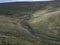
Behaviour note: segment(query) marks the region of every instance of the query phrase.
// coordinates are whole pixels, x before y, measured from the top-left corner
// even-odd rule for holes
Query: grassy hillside
[[[31,15],[33,11],[38,9],[37,4],[38,6],[41,4],[38,3],[37,2],[35,6],[35,3],[29,2],[30,3],[26,2],[28,3],[24,2],[26,3],[22,2],[24,3],[20,2],[15,2],[17,3],[1,3],[0,6],[0,45],[34,45],[39,44],[40,40],[38,40],[38,38],[34,36],[31,35],[29,31],[21,26],[20,21],[20,20],[25,17],[25,15]],[[44,2],[44,4],[42,3],[44,5],[48,5]],[[41,5],[41,6],[42,6],[43,5]],[[34,7],[34,8],[33,9],[33,7]],[[20,19],[20,18],[21,18],[21,19]]]
[[[21,45],[27,44],[25,45],[30,45],[30,43],[34,42],[36,42],[38,39],[34,37],[29,33],[27,29],[25,29],[21,26],[19,22],[20,20],[20,19],[8,17],[4,16],[0,16],[0,44],[3,45],[3,43],[6,43],[4,45],[9,45],[7,44],[12,45],[18,45],[23,44]],[[1,40],[1,38],[2,38],[2,39]],[[11,41],[12,41],[12,42],[11,43]],[[33,42],[31,42],[31,41],[32,41]],[[31,44],[31,45],[32,45],[33,44]]]
[[[60,17],[59,13],[60,15],[60,6],[58,5],[54,5],[58,3],[52,2],[16,2],[14,3],[0,3],[0,45],[60,45],[59,41],[55,41],[55,38],[49,38],[51,37],[53,37],[60,38],[60,34],[59,31],[60,27],[58,27],[60,23],[59,18],[60,20],[59,16]],[[57,21],[58,24],[56,26],[57,26],[55,30],[55,25]],[[47,36],[44,36],[46,35],[49,35]],[[49,37],[48,38],[48,36],[51,36]],[[43,34],[44,34],[46,34],[44,35]]]

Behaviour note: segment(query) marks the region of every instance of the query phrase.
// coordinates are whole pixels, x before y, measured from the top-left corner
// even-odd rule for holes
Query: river
[[[60,38],[52,37],[48,35],[40,33],[34,32],[34,28],[33,30],[28,23],[25,21],[28,20],[31,18],[31,15],[26,15],[25,18],[21,19],[20,22],[21,26],[29,31],[33,36],[37,36],[41,38],[48,39],[48,40],[60,42]]]

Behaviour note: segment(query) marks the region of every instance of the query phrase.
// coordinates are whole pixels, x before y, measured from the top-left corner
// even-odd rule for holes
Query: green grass
[[[31,15],[31,19],[29,20],[25,20],[25,22],[29,23],[29,25],[35,30],[32,30],[38,33],[43,33],[51,36],[58,37],[60,36],[60,35],[59,30],[55,30],[56,29],[52,27],[56,26],[53,24],[57,24],[55,23],[57,19],[57,23],[58,21],[60,25],[59,18],[60,20],[60,6],[59,8],[55,7],[53,6],[55,5],[50,5],[50,2],[17,2],[15,3],[1,3],[0,6],[0,45],[57,45],[53,40],[52,42],[47,39],[41,38],[39,36],[35,36],[31,34],[28,30],[29,29],[24,29],[26,28],[22,27],[20,23],[21,19],[25,19],[25,15]],[[57,31],[58,31],[59,34],[57,34]],[[58,44],[59,45],[60,43]]]
[[[2,42],[0,42],[1,45],[5,44],[4,45],[8,45],[9,43],[10,45],[20,45],[21,44],[21,45],[27,44],[27,45],[33,45],[36,42],[38,43],[37,41],[38,41],[38,38],[35,37],[31,35],[27,29],[25,29],[21,25],[19,21],[21,20],[19,18],[17,19],[17,18],[11,18],[12,17],[0,16],[0,37],[4,38],[0,40]],[[5,39],[4,39],[5,38]],[[6,42],[7,41],[7,42]]]
[[[33,16],[28,22],[30,25],[34,30],[35,31],[39,33],[41,33],[49,35],[55,37],[60,37],[59,34],[60,36],[59,29],[60,28],[58,26],[55,28],[58,28],[58,29],[56,29],[54,28],[56,24],[57,25],[59,25],[60,23],[59,19],[60,20],[59,16],[60,18],[60,11],[53,11],[55,12],[43,13],[38,16],[34,17],[34,13]],[[36,13],[39,14],[39,12]]]

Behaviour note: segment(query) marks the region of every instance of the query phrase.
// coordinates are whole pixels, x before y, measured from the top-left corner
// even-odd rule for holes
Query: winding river
[[[33,36],[37,36],[41,38],[47,39],[51,41],[55,41],[60,42],[60,38],[50,36],[45,34],[34,32],[33,30],[25,20],[29,20],[31,17],[31,15],[26,15],[25,18],[21,19],[20,23],[22,27],[28,30]]]

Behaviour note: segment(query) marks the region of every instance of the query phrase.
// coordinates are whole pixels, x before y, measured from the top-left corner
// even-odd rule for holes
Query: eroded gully
[[[33,30],[28,23],[25,21],[28,20],[32,17],[30,15],[26,15],[25,18],[21,19],[20,22],[21,26],[29,31],[33,36],[37,36],[41,38],[47,39],[51,41],[55,41],[60,42],[60,38],[53,37],[45,34],[34,32],[34,28]]]

